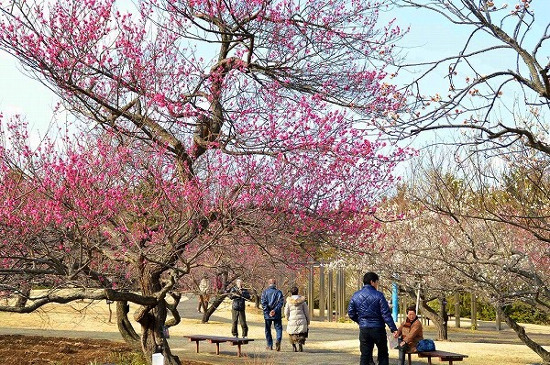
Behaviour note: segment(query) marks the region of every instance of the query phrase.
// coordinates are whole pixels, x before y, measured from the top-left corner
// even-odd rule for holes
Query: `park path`
[[[198,334],[206,334],[224,336],[231,336],[230,303],[225,301],[205,325],[201,323],[202,314],[196,312],[197,301],[193,294],[183,295],[179,308],[182,320],[179,325],[170,329],[169,343],[173,352],[183,360],[194,360],[211,364],[262,365],[296,363],[307,365],[342,364],[359,364],[358,337],[358,327],[352,323],[331,323],[323,321],[312,321],[309,338],[303,353],[294,353],[288,341],[288,336],[284,332],[281,352],[265,350],[263,317],[260,310],[253,307],[247,307],[247,316],[249,328],[249,338],[256,340],[243,347],[243,358],[236,357],[236,347],[226,344],[220,344],[220,355],[215,355],[215,345],[205,342],[200,343],[200,353],[195,353],[195,343],[187,340],[183,335]],[[94,306],[94,315],[83,319],[61,306],[50,313],[47,319],[45,314],[14,315],[0,313],[0,335],[13,334],[58,337],[102,339],[121,341],[116,325],[108,322],[108,309],[106,304],[97,302]],[[509,328],[496,332],[493,323],[479,321],[481,331],[471,331],[466,329],[469,324],[464,324],[465,329],[460,331],[454,330],[450,334],[452,342],[438,342],[437,346],[444,350],[464,353],[466,342],[477,347],[493,344],[521,345],[517,337]],[[544,345],[549,346],[550,334],[546,329],[534,336]],[[434,326],[425,326],[425,337],[436,338]],[[397,364],[397,350],[390,350],[391,364]],[[468,346],[467,352],[472,355],[465,364],[474,363],[473,347]],[[69,325],[54,320],[62,316],[66,316]],[[426,364],[425,362],[413,361],[414,365]],[[516,351],[526,347],[516,346]],[[284,319],[282,325],[287,326]]]
[[[302,353],[294,353],[284,330],[281,352],[266,350],[263,317],[258,309],[251,307],[247,307],[247,321],[249,328],[249,338],[255,340],[242,347],[244,356],[240,358],[236,357],[236,347],[224,343],[220,344],[220,355],[215,355],[215,345],[203,341],[200,345],[200,353],[195,353],[195,343],[185,339],[181,340],[181,336],[171,334],[170,345],[174,353],[184,359],[208,362],[214,364],[287,364],[298,363],[306,365],[337,364],[347,365],[359,363],[358,340],[358,330],[354,325],[342,324],[340,328],[326,328],[315,325],[322,323],[313,321],[310,330],[310,335]],[[221,308],[219,316],[216,311],[207,324],[199,323],[203,315],[196,312],[196,299],[192,297],[181,302],[179,309],[184,318],[195,320],[195,326],[185,326],[189,334],[213,334],[223,336],[231,336],[231,319],[227,314],[229,308]],[[284,329],[287,321],[283,321]],[[229,306],[225,302],[223,306]]]

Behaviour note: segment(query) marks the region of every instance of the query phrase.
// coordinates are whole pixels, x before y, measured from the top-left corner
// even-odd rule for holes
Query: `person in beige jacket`
[[[399,364],[404,365],[405,361],[405,354],[407,353],[416,352],[416,347],[419,341],[423,339],[423,330],[422,325],[416,314],[416,306],[409,306],[407,309],[407,318],[401,325],[395,335],[396,338],[401,338],[398,345],[399,353]]]
[[[290,341],[293,347],[294,352],[298,351],[302,352],[308,334],[309,324],[310,324],[309,309],[305,297],[298,295],[298,287],[292,287],[290,291],[291,295],[286,300],[285,311],[285,315],[288,321],[287,326],[287,332],[290,337]]]

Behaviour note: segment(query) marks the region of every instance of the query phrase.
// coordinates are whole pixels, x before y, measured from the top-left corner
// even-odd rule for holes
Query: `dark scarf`
[[[402,325],[405,327],[411,327],[414,322],[418,320],[418,319],[417,315],[412,321],[408,318],[406,320],[404,324]]]

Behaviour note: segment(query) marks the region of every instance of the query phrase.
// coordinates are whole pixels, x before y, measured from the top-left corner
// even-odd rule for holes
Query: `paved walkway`
[[[310,327],[309,337],[302,353],[293,352],[287,335],[284,331],[281,352],[266,350],[263,319],[257,309],[247,307],[247,321],[249,328],[249,337],[255,340],[242,347],[244,357],[238,358],[236,354],[236,347],[226,343],[220,344],[220,355],[215,354],[215,345],[204,341],[200,342],[200,353],[195,353],[195,343],[182,338],[178,335],[171,336],[170,343],[173,352],[183,359],[201,361],[216,364],[288,364],[297,363],[307,365],[338,364],[346,365],[359,363],[358,344],[358,331],[353,325],[343,324],[341,328],[324,328],[320,326],[322,322],[313,321]],[[197,324],[192,328],[193,332],[188,334],[212,334],[223,336],[231,336],[231,320],[226,316],[217,316],[215,312],[207,324],[199,323],[203,315],[196,312],[196,305],[195,298],[180,303],[180,313],[187,318],[196,320]],[[287,322],[283,321],[284,330]],[[211,329],[217,330],[213,334]]]

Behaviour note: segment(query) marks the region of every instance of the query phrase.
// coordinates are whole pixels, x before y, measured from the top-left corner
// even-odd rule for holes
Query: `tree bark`
[[[447,301],[445,297],[441,297],[443,298],[439,298],[440,306],[440,310],[439,317],[440,317],[442,321],[442,325],[438,328],[438,339],[443,340],[447,340],[448,338],[448,322],[447,305]]]
[[[438,340],[448,340],[448,336],[446,320],[444,318],[441,314],[437,312],[427,305],[428,302],[422,298],[420,305],[422,309],[422,313],[426,315],[430,320],[432,320],[437,329],[438,333]]]
[[[457,291],[457,293],[455,293],[455,308],[454,312],[455,316],[455,326],[456,328],[460,328],[461,326],[461,308],[460,295]]]
[[[162,285],[160,277],[163,270],[151,264],[144,267],[141,277],[141,284],[143,295],[153,295],[158,296],[158,303],[154,306],[140,306],[134,315],[135,319],[141,326],[141,347],[148,363],[151,363],[153,353],[162,353],[164,357],[164,365],[182,365],[178,357],[172,354],[163,330],[166,322],[168,306],[165,297],[167,290]]]
[[[471,295],[471,329],[473,330],[477,330],[477,301],[476,294],[472,292]]]
[[[219,306],[223,302],[227,295],[226,293],[222,294],[219,294],[215,296],[213,301],[206,311],[203,314],[203,316],[201,322],[206,324],[209,320],[212,314],[216,311]]]
[[[547,365],[550,364],[550,352],[546,350],[539,344],[531,339],[526,333],[524,327],[521,326],[508,315],[505,312],[501,306],[495,306],[500,316],[516,333],[522,342],[541,357],[543,364]]]
[[[125,342],[137,349],[141,349],[140,342],[140,337],[135,330],[132,325],[127,316],[129,312],[129,304],[125,301],[116,301],[116,309],[117,325],[120,333]]]
[[[15,306],[19,308],[22,308],[26,306],[30,293],[30,285],[28,284],[23,284],[21,289],[21,293],[17,297]]]

